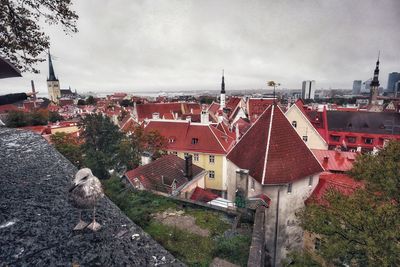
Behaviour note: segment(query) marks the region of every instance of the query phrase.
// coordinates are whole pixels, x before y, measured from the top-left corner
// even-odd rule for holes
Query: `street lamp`
[[[281,86],[279,85],[281,84],[274,81],[268,81],[267,84],[269,87],[273,87],[274,88],[273,93],[273,97],[275,103],[275,91],[277,86]]]

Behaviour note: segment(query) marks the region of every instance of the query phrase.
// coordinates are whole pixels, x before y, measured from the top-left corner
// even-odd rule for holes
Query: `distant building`
[[[400,81],[397,81],[395,84],[395,89],[394,96],[397,97],[395,98],[400,97]]]
[[[315,80],[306,80],[308,81],[303,81],[302,86],[302,98],[305,99],[314,99],[315,97]]]
[[[355,95],[359,95],[361,93],[362,81],[363,80],[354,80],[353,83],[352,94]]]
[[[50,53],[48,53],[49,71],[49,76],[47,80],[47,84],[49,97],[50,100],[55,103],[58,103],[60,98],[61,98],[61,94],[59,80],[56,78]]]
[[[367,80],[362,83],[361,89],[361,93],[369,93],[370,91],[371,86],[372,78],[371,78]]]
[[[389,73],[388,78],[387,92],[390,93],[395,93],[395,88],[396,82],[400,81],[400,73],[396,72],[391,72],[393,73]]]

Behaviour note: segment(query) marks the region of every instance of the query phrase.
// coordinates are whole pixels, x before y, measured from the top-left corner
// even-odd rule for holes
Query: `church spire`
[[[222,77],[221,90],[221,94],[225,94],[225,89],[224,74],[224,70],[222,70]]]
[[[379,72],[380,56],[380,52],[379,50],[378,57],[376,64],[376,67],[374,71],[374,74],[373,79],[371,83],[371,87],[374,86],[379,87],[380,84],[378,79],[379,77]]]
[[[48,52],[49,71],[49,74],[48,81],[58,81],[58,80],[55,75],[53,66],[51,57],[50,50]]]

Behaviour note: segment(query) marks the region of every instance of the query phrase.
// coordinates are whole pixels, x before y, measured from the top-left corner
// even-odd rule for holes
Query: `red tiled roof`
[[[218,111],[220,107],[219,103],[213,102],[209,107],[208,109],[209,113],[214,114],[216,114]]]
[[[0,113],[6,113],[12,111],[19,111],[19,110],[15,105],[9,104],[5,104],[7,105],[0,105]]]
[[[234,139],[212,126],[201,124],[196,124],[185,121],[150,121],[145,129],[146,132],[151,131],[157,131],[169,141],[167,150],[202,152],[205,153],[222,154],[226,154],[234,142]],[[197,143],[193,144],[193,139],[197,139]]]
[[[51,134],[51,130],[49,126],[45,125],[42,125],[38,126],[28,126],[17,128],[20,129],[31,131],[42,135],[43,134]]]
[[[177,102],[173,103],[155,103],[139,104],[136,106],[137,110],[138,118],[139,120],[150,119],[152,118],[154,112],[155,113],[159,113],[161,119],[165,114],[170,114],[171,112],[176,113],[178,113],[178,116],[182,115],[182,107],[181,103],[175,103]]]
[[[273,99],[255,98],[250,98],[247,102],[247,110],[249,119],[253,122],[271,105],[273,104]]]
[[[227,158],[240,168],[249,170],[250,175],[262,184],[279,184],[288,183],[323,171],[322,167],[303,141],[296,132],[279,108],[275,106],[270,106],[265,111],[227,155]]]
[[[223,132],[227,135],[228,135],[234,139],[236,138],[236,134],[234,130],[235,129],[229,129],[229,125],[228,127],[224,122],[221,122],[216,125],[216,128],[222,132]]]
[[[167,119],[171,120],[175,119],[173,114],[171,113],[166,113],[163,115],[163,119]]]
[[[192,194],[190,198],[191,200],[198,201],[206,203],[215,199],[219,197],[219,196],[211,192],[206,190],[199,187],[196,187]]]
[[[240,103],[241,99],[242,98],[236,97],[232,97],[227,101],[226,106],[226,108],[231,109],[232,112],[237,106]]]
[[[337,190],[345,195],[349,195],[353,193],[356,189],[364,186],[364,183],[353,179],[349,176],[345,174],[322,173],[320,176],[318,184],[310,196],[305,202],[308,203],[312,202],[316,202],[323,205],[327,204],[326,200],[324,200],[324,196],[327,191],[331,189]]]
[[[243,118],[239,118],[236,123],[235,126],[235,127],[239,127],[239,132],[241,136],[244,135],[251,126],[251,124],[248,120]]]
[[[189,181],[184,175],[185,164],[185,160],[182,159],[174,155],[166,155],[146,165],[141,166],[133,170],[126,172],[125,175],[129,180],[132,184],[136,184],[134,180],[136,177],[147,190],[153,190],[166,193],[171,193],[172,189],[172,184],[175,179],[177,188]],[[199,174],[205,170],[193,164],[192,168],[193,178]]]
[[[342,151],[326,150],[313,149],[311,150],[320,163],[326,171],[344,172],[352,169],[354,162],[359,153],[354,152],[346,152]]]

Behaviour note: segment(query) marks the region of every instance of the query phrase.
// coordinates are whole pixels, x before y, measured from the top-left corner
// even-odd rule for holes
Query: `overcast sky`
[[[110,91],[208,90],[219,89],[221,70],[225,68],[226,89],[264,88],[267,80],[277,80],[285,88],[300,88],[302,80],[315,79],[318,88],[351,88],[354,79],[366,80],[372,76],[377,54],[381,49],[381,85],[386,87],[388,72],[400,71],[400,0],[344,0],[338,1],[314,0],[265,0],[259,1],[181,0],[137,1],[125,0],[85,0],[75,2],[73,7],[80,17],[78,23],[79,33],[71,36],[65,36],[61,29],[55,26],[44,28],[51,38],[51,52],[54,56],[54,67],[62,88],[76,88],[78,92],[91,91],[99,92]],[[48,62],[39,64],[40,74],[23,73],[24,78],[0,79],[0,93],[27,91],[30,87],[30,80],[34,79],[38,92],[47,93],[46,81],[48,74]]]

